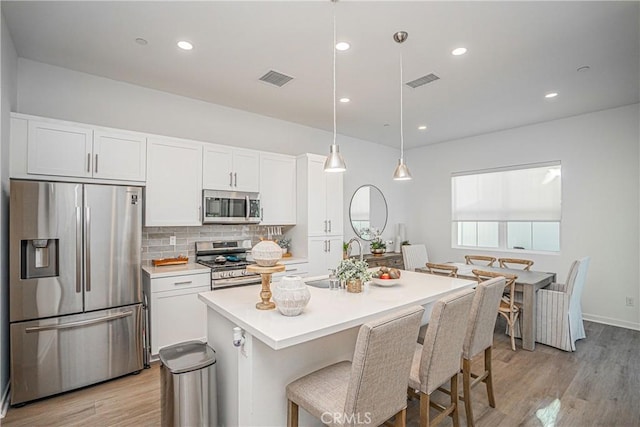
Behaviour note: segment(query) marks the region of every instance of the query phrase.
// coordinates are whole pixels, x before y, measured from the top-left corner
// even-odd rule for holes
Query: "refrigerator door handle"
[[[41,331],[56,330],[67,329],[85,326],[92,325],[131,316],[133,313],[133,311],[126,311],[103,317],[99,318],[63,324],[31,327],[25,329],[25,333],[43,332]]]
[[[85,289],[87,292],[91,291],[91,250],[90,252],[91,244],[91,238],[90,234],[91,224],[90,207],[85,206]]]
[[[81,266],[82,262],[82,207],[76,207],[76,293],[82,293],[82,276],[81,272],[82,272]]]

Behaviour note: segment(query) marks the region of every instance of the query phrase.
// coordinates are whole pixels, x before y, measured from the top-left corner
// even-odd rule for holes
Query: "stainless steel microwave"
[[[233,224],[252,223],[259,223],[261,214],[260,206],[259,193],[203,190],[203,223]]]

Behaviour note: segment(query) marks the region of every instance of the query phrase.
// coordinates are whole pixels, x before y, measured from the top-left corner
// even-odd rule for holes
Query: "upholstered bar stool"
[[[492,267],[497,260],[496,258],[491,256],[475,255],[465,255],[465,260],[466,264],[471,265],[480,265]]]
[[[511,269],[516,268],[520,268],[525,271],[530,271],[531,266],[534,264],[534,261],[525,259],[511,258],[499,258],[498,260],[500,268],[509,268]]]
[[[459,423],[458,408],[458,374],[460,370],[460,360],[467,327],[467,322],[475,291],[471,288],[447,296],[437,301],[434,305],[423,345],[417,344],[411,368],[408,392],[410,396],[419,395],[420,401],[420,426],[425,427],[438,424],[448,416],[452,417],[454,427],[458,427]],[[451,381],[450,404],[446,408],[431,401],[431,395],[439,386]],[[430,406],[442,412],[430,422],[429,411]]]
[[[433,274],[457,278],[458,267],[454,265],[433,263],[428,262],[425,264],[427,269],[429,274]],[[423,343],[427,328],[428,328],[428,324],[424,324],[426,325],[422,325],[419,331],[417,342],[421,344]]]
[[[424,308],[415,306],[364,324],[359,330],[352,362],[345,361],[334,364],[311,373],[288,384],[286,388],[288,403],[288,427],[298,426],[299,406],[329,426],[379,425],[395,415],[395,427],[406,426],[406,389],[417,335]]]
[[[505,280],[502,276],[479,283],[477,287],[470,313],[463,347],[462,360],[463,386],[463,396],[468,427],[474,427],[474,422],[471,399],[471,389],[481,382],[485,383],[490,407],[496,408],[492,378],[492,350],[494,330],[497,317],[496,315],[505,286]],[[484,371],[479,376],[471,372],[471,360],[481,353],[484,353]]]

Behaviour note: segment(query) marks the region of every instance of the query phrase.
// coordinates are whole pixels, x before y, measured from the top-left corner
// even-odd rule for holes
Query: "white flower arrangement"
[[[347,282],[354,279],[359,279],[363,282],[371,280],[372,274],[368,270],[369,266],[366,261],[361,261],[351,258],[343,259],[338,266],[336,272],[341,281]]]

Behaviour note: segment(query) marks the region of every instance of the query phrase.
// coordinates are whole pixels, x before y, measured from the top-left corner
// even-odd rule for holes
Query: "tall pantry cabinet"
[[[305,256],[309,259],[309,276],[323,275],[328,273],[328,269],[336,268],[342,257],[343,229],[343,173],[324,173],[325,156],[308,153],[297,157],[296,165],[297,185],[297,224],[293,231],[293,245],[296,253],[306,250]],[[300,244],[305,248],[299,248]]]

